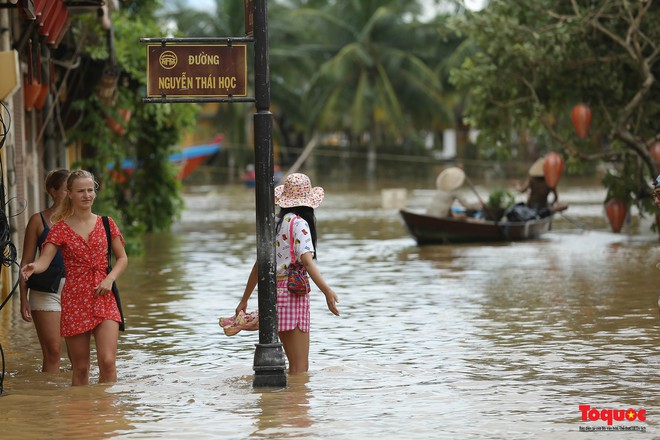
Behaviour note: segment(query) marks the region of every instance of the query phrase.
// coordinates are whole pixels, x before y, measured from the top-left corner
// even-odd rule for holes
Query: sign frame
[[[206,41],[202,39],[195,41],[186,40],[184,44],[178,40],[168,45],[166,39],[141,39],[141,42],[147,42],[147,93],[143,101],[154,102],[153,98],[170,99],[236,100],[247,97],[248,84],[247,65],[247,44],[234,44],[233,39],[221,39],[222,41]]]

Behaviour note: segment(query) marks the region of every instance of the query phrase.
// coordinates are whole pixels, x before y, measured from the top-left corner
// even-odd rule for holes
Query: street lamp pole
[[[285,372],[285,359],[283,350],[277,334],[275,238],[274,201],[274,171],[272,115],[269,109],[270,105],[269,58],[268,45],[267,10],[267,0],[254,0],[253,5],[254,28],[255,94],[256,112],[254,116],[254,134],[256,185],[255,189],[256,205],[258,286],[259,330],[259,342],[256,346],[253,368],[254,373],[253,387],[284,387],[287,383]]]

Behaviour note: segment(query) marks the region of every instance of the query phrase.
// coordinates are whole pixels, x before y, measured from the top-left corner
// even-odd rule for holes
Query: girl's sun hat
[[[275,200],[275,204],[283,208],[288,208],[298,206],[305,206],[313,208],[317,208],[322,203],[324,196],[324,189],[321,187],[312,187],[310,179],[307,175],[300,173],[294,173],[287,176],[284,184],[276,187],[274,191]]]
[[[436,188],[439,190],[448,191],[452,191],[458,189],[464,182],[466,177],[465,173],[461,168],[455,167],[451,167],[444,170],[437,176],[436,181]]]

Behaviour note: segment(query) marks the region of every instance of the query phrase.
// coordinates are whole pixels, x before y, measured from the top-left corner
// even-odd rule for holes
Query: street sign
[[[177,44],[173,45],[149,44],[147,48],[147,97],[175,96],[180,97],[240,97],[247,96],[247,77],[246,44]]]

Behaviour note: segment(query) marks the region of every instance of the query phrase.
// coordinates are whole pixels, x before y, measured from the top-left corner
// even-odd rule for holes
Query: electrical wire
[[[8,205],[4,184],[4,168],[1,160],[0,162],[0,264],[5,267],[10,267],[15,264],[19,268],[17,251],[16,247],[11,240],[11,230],[7,216],[6,209]],[[4,147],[11,125],[11,115],[8,108],[4,102],[0,102],[2,109],[0,109],[0,153]],[[0,356],[2,363],[2,368],[0,371],[0,396],[4,391],[3,385],[6,372],[4,352],[0,343]],[[11,290],[7,297],[0,305],[0,312],[16,291],[19,284],[18,279]]]

